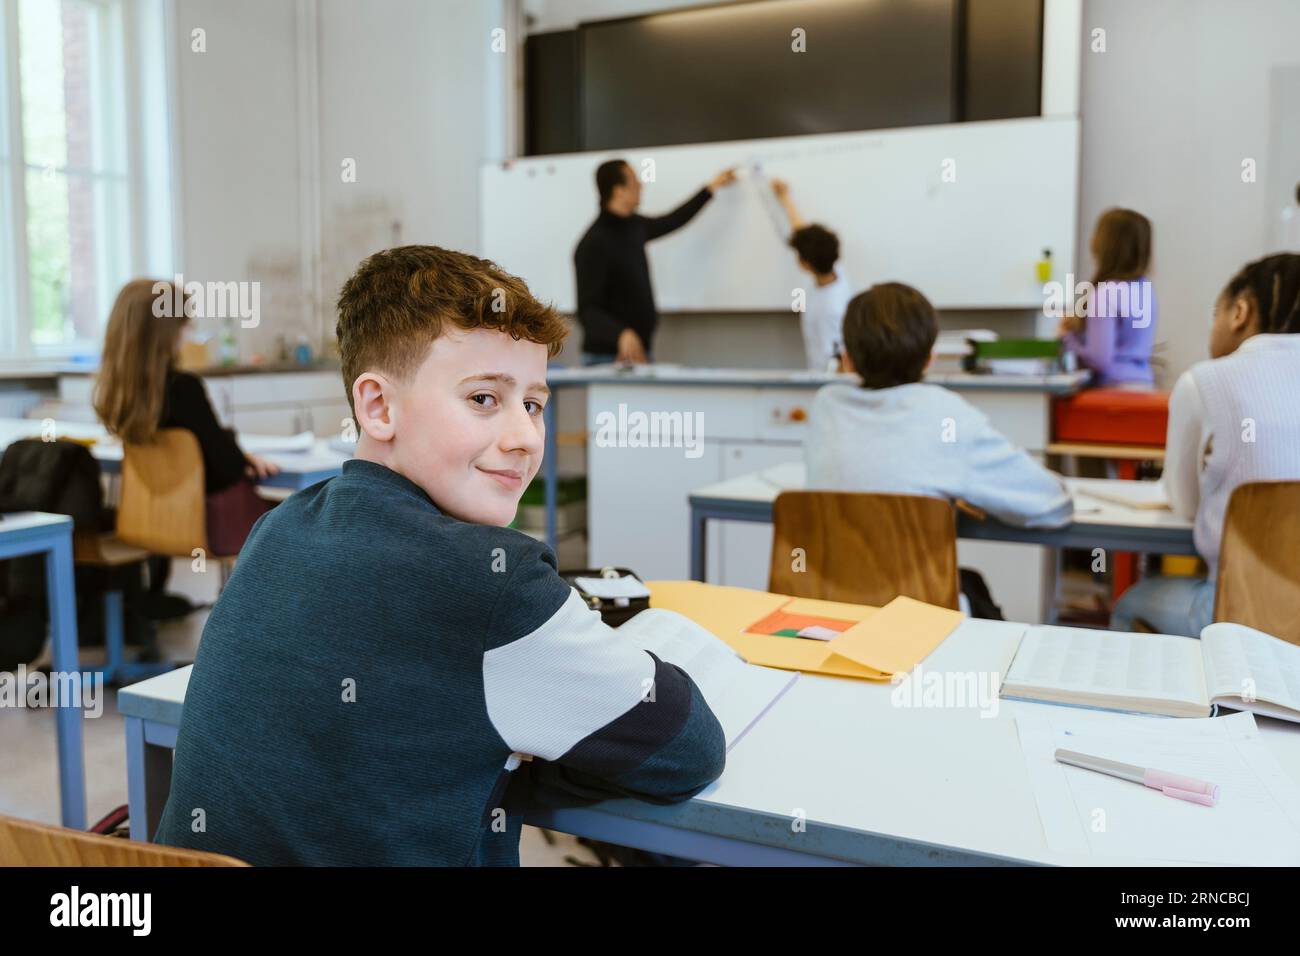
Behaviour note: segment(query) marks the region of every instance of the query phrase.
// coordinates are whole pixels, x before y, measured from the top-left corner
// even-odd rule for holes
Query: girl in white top
[[[1235,488],[1254,481],[1300,480],[1300,334],[1300,259],[1300,254],[1278,254],[1248,264],[1227,285],[1216,301],[1210,344],[1211,359],[1198,363],[1180,377],[1171,393],[1163,480],[1172,510],[1195,521],[1194,541],[1210,569],[1207,578],[1148,577],[1123,594],[1112,616],[1112,629],[1131,630],[1138,620],[1160,632],[1198,637],[1202,628],[1213,621],[1219,549],[1226,507]]]

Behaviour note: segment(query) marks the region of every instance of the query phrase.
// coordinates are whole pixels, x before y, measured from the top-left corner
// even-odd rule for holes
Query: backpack
[[[25,439],[12,443],[0,458],[0,513],[34,511],[70,515],[74,520],[74,531],[101,532],[110,518],[104,507],[99,465],[85,446],[72,442]],[[39,655],[45,643],[48,623],[48,607],[43,555],[37,554],[0,561],[0,670],[12,670],[22,663],[29,663]],[[81,635],[100,634],[100,591],[93,587],[95,575],[78,575],[78,630]]]

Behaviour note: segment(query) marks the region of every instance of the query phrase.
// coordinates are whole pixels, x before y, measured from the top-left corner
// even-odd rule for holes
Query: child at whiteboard
[[[1065,350],[1074,354],[1082,365],[1094,372],[1094,384],[1106,386],[1154,386],[1151,359],[1155,333],[1156,305],[1151,282],[1147,276],[1151,255],[1151,223],[1146,217],[1130,209],[1112,208],[1103,213],[1095,226],[1090,245],[1096,268],[1080,314],[1062,318],[1059,330]]]
[[[793,228],[789,243],[797,254],[799,267],[813,277],[814,285],[808,292],[801,316],[801,327],[808,369],[819,371],[833,370],[842,345],[841,330],[845,309],[852,294],[852,285],[842,269],[836,269],[839,252],[839,241],[835,233],[820,225],[806,223],[795,207],[786,182],[775,178],[772,182],[773,191],[785,210]]]

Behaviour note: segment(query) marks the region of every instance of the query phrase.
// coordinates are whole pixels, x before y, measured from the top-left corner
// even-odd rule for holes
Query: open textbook
[[[703,627],[681,614],[667,609],[651,608],[640,612],[618,628],[617,632],[664,661],[675,664],[691,676],[723,728],[728,753],[744,735],[799,678],[799,673],[773,669],[747,663],[728,645]]]
[[[1233,623],[1214,623],[1202,630],[1200,640],[1172,635],[1129,633],[1058,627],[1029,627],[1023,636],[1002,685],[1001,697],[1176,717],[1207,717],[1219,706],[1300,723],[1300,648],[1254,629]]]

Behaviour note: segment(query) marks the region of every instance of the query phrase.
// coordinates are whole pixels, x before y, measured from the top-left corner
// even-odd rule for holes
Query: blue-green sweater
[[[207,623],[186,696],[169,798],[157,836],[161,843],[225,853],[259,865],[517,865],[521,806],[528,801],[555,805],[628,795],[664,803],[687,799],[718,776],[725,760],[722,729],[688,675],[619,637],[558,575],[551,549],[513,530],[465,523],[442,513],[416,484],[379,464],[353,459],[339,476],[296,494],[260,519]],[[536,758],[511,775],[512,753]]]

